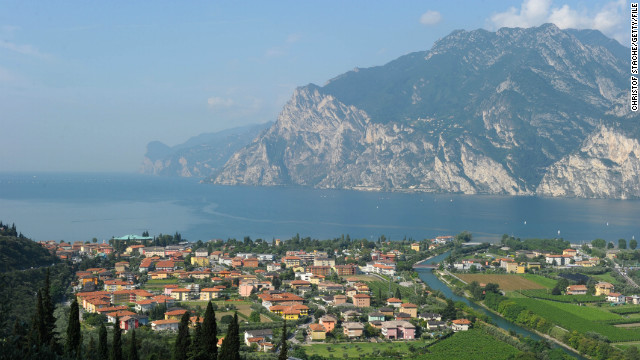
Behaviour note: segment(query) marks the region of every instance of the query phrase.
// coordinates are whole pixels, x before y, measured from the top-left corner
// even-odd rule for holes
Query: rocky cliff
[[[501,29],[494,33],[486,31],[456,31],[436,43],[431,50],[409,54],[382,66],[351,71],[333,79],[321,87],[311,84],[297,89],[271,128],[235,154],[209,181],[229,185],[297,185],[321,188],[502,194],[517,195],[537,193],[554,196],[605,197],[638,197],[636,158],[632,150],[640,121],[626,106],[627,64],[622,56],[624,47],[594,31],[561,30],[547,23],[536,29]]]
[[[141,173],[154,175],[192,177],[209,177],[223,166],[234,153],[249,143],[273,123],[268,123],[234,128],[214,133],[204,134],[193,137],[184,143],[171,147],[157,141],[151,142],[147,145],[147,151],[140,168]]]

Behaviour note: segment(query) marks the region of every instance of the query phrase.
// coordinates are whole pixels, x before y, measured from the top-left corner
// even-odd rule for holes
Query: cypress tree
[[[190,351],[189,358],[191,360],[208,360],[208,356],[206,354],[204,348],[202,327],[198,317],[196,317],[196,321],[195,330]]]
[[[122,332],[120,328],[119,317],[120,316],[116,316],[113,335],[112,352],[112,360],[123,360],[122,347]]]
[[[217,336],[217,326],[216,322],[215,313],[212,306],[212,302],[209,301],[205,312],[204,319],[202,326],[202,344],[204,352],[209,360],[216,360],[218,356],[218,352],[217,345],[218,341]]]
[[[180,321],[178,329],[178,333],[175,344],[174,349],[174,353],[173,360],[187,360],[190,344],[191,342],[188,328],[190,319],[190,312],[185,312]]]
[[[48,339],[46,319],[44,306],[43,302],[42,289],[37,293],[37,298],[36,323],[37,335],[38,346],[48,343],[49,339]]]
[[[89,360],[96,360],[97,350],[96,346],[95,339],[93,336],[89,336],[89,342],[85,352],[84,359]]]
[[[237,312],[236,312],[233,319],[229,324],[226,337],[224,338],[218,360],[240,360],[239,349],[240,345],[239,336],[239,326],[237,320]]]
[[[107,340],[107,331],[105,326],[102,322],[99,331],[98,356],[98,360],[109,360],[109,354]]]
[[[287,339],[286,318],[283,324],[283,325],[281,341],[281,345],[280,352],[278,358],[280,360],[287,360],[288,356],[287,354],[288,352]]]
[[[400,288],[396,288],[395,296],[396,298],[401,300],[402,299],[400,290],[398,289]]]
[[[129,355],[129,359],[127,360],[139,360],[139,358],[137,350],[137,345],[135,333],[135,329],[132,329],[131,342],[130,341]]]
[[[45,282],[42,297],[44,317],[44,322],[46,329],[45,336],[47,337],[43,339],[43,343],[50,344],[53,348],[55,345],[55,329],[56,325],[55,324],[56,320],[54,316],[54,305],[50,293],[50,271],[48,267],[46,271]]]
[[[81,335],[81,330],[79,316],[79,306],[77,300],[74,300],[71,305],[68,324],[67,331],[67,336],[65,349],[65,353],[70,357],[79,357],[80,353]]]

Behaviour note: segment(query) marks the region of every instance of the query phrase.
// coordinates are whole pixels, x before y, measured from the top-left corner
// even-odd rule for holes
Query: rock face
[[[537,193],[554,196],[638,198],[636,145],[640,118],[628,110],[626,90],[628,83],[623,47],[596,31],[560,30],[552,24],[530,29],[502,29],[494,33],[483,31],[456,31],[436,43],[431,50],[409,54],[380,67],[356,69],[331,80],[323,88],[312,84],[297,89],[271,128],[229,158],[228,162],[208,181],[230,185],[296,185],[320,188],[501,194],[520,195]]]
[[[536,191],[541,195],[595,198],[618,198],[623,199],[640,197],[640,145],[637,139],[632,139],[603,126],[595,133],[586,139],[579,150],[565,157],[550,167]]]
[[[147,145],[147,152],[140,168],[141,173],[154,175],[192,177],[207,177],[213,174],[226,163],[230,156],[249,143],[258,135],[273,124],[269,123],[235,128],[215,133],[198,135],[181,144],[171,147],[157,141],[152,142]]]

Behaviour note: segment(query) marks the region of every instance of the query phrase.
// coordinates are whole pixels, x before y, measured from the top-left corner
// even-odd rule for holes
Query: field
[[[428,352],[416,359],[435,360],[440,360],[457,359],[461,360],[472,359],[490,359],[495,360],[515,358],[521,351],[492,337],[478,330],[472,330],[456,333],[447,339],[440,341],[428,348]]]
[[[574,303],[581,302],[579,303],[599,302],[603,301],[603,296],[581,295],[552,295],[549,290],[535,289],[531,289],[529,290],[523,290],[519,292],[524,296],[541,299],[557,301],[557,302]]]
[[[373,275],[349,275],[347,276],[341,276],[342,279],[350,279],[352,278],[357,279],[364,282],[381,281],[380,278],[377,277]]]
[[[494,274],[456,274],[457,277],[468,283],[475,281],[486,284],[489,283],[495,283],[499,285],[500,289],[507,291],[533,289],[545,289],[545,287],[537,282],[530,280],[518,275]]]
[[[389,282],[380,281],[376,281],[366,282],[372,292],[373,296],[377,296],[379,291],[381,292],[383,296],[390,296],[388,297],[394,296],[396,289],[400,289],[400,292],[403,299],[407,298],[411,295],[415,294],[413,288],[403,287],[398,285],[397,283],[393,282],[389,286]],[[389,290],[392,292],[389,295]]]
[[[554,280],[540,275],[530,274],[520,274],[517,276],[519,276],[537,283],[545,287],[550,289],[554,287],[557,283],[557,280]]]
[[[613,342],[618,342],[640,340],[640,330],[627,328],[618,328],[608,323],[626,320],[622,316],[612,313],[605,308],[601,308],[590,306],[580,306],[568,303],[563,303],[552,301],[541,300],[530,298],[514,298],[513,300],[518,304],[523,306],[541,316],[550,320],[565,329],[571,331],[575,330],[583,334],[590,331],[599,333],[605,336]]]
[[[364,343],[338,344],[314,344],[304,347],[305,352],[308,356],[317,355],[324,357],[329,357],[333,356],[339,358],[365,358],[369,359],[380,358],[389,358],[383,354],[386,352],[394,352],[398,354],[408,355],[412,353],[408,346],[411,345],[416,348],[426,347],[429,342],[421,341],[410,342],[372,343],[368,342]]]

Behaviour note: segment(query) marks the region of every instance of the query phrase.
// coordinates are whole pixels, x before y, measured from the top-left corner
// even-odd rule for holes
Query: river
[[[418,273],[421,280],[432,289],[441,291],[446,297],[456,301],[460,301],[466,304],[475,310],[487,315],[492,321],[497,326],[508,331],[513,331],[517,334],[537,340],[543,340],[543,338],[537,334],[506,320],[502,317],[471,301],[466,298],[454,294],[448,286],[434,275],[431,269],[418,268],[414,270]],[[429,264],[436,264],[442,262],[450,253],[449,251],[423,262]],[[585,358],[554,343],[552,343],[554,347],[559,347],[568,354],[578,359],[586,360]]]

